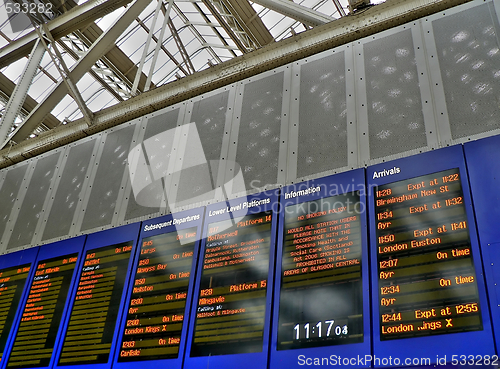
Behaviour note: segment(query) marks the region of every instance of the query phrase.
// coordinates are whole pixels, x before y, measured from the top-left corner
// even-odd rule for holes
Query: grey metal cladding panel
[[[180,109],[176,109],[171,111],[170,111],[153,116],[148,119],[143,140],[146,140],[160,133],[176,127]],[[138,204],[135,200],[132,190],[131,189],[125,215],[125,220],[136,219],[134,218],[142,217],[159,212],[160,206],[156,207],[145,207]],[[164,190],[161,182],[156,182],[155,185],[149,186],[143,191],[150,191],[150,197],[157,197],[159,202],[164,196]]]
[[[379,158],[427,146],[427,143],[415,55],[411,31],[408,29],[364,44],[364,53],[367,101],[370,153],[370,159]]]
[[[486,3],[436,20],[432,23],[438,55],[450,124],[453,139],[464,137],[500,128],[500,54],[499,45],[500,30],[498,19],[492,3]]]
[[[193,110],[190,121],[195,123],[199,133],[205,155],[208,160],[220,160],[223,136],[228,106],[228,102],[229,90],[221,93],[196,101],[193,106]]]
[[[70,147],[66,163],[61,174],[60,182],[53,200],[51,211],[48,217],[42,240],[47,240],[69,235],[77,206],[83,195],[84,190],[83,186],[92,155],[93,149],[95,144],[95,140],[91,140],[72,147]]]
[[[179,112],[179,109],[174,109],[176,110],[169,111],[149,118],[147,124],[144,136],[144,140],[145,140],[165,131],[175,128],[177,124]]]
[[[12,168],[8,169],[0,191],[0,239],[1,239],[8,221],[14,205],[27,169],[30,165],[25,164]]]
[[[344,51],[318,60],[301,65],[300,78],[299,126],[297,175],[299,178],[342,167],[347,166],[347,120],[346,97],[345,62]]]
[[[208,161],[212,160],[216,161],[220,160],[228,105],[228,100],[229,92],[227,91],[199,100],[194,103],[190,122],[195,122],[199,134],[205,157]],[[191,198],[199,198],[199,196],[207,193],[213,189],[214,185],[210,179],[208,172],[208,166],[200,166],[184,170],[180,173],[179,186],[177,193],[176,201],[182,202]],[[216,177],[217,173],[215,170],[214,174]]]
[[[45,200],[50,190],[51,183],[57,170],[57,162],[62,152],[56,152],[37,160],[35,168],[17,218],[8,244],[7,249],[15,248],[30,244],[33,238],[35,230],[42,212]]]
[[[250,190],[257,187],[263,187],[268,184],[277,184],[277,178],[282,109],[284,72],[280,72],[258,80],[248,83],[244,87],[243,100],[237,146],[236,161],[242,168],[246,189]]]
[[[127,127],[108,133],[101,156],[98,161],[99,162],[96,176],[92,184],[92,189],[84,217],[81,229],[83,231],[105,226],[110,225],[117,205],[117,199],[126,165],[132,139],[135,127],[131,125]]]

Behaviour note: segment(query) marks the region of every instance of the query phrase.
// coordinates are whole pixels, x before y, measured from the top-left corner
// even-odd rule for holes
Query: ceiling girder
[[[7,98],[13,95],[16,84],[9,79],[4,74],[0,73],[0,90],[1,94],[7,96]],[[21,115],[28,115],[36,106],[38,104],[31,96],[27,95],[24,102],[22,106]],[[56,127],[60,125],[60,121],[52,114],[48,114],[45,119],[40,123],[50,129]]]
[[[116,76],[113,70],[105,65],[101,58],[88,72],[96,81],[119,101],[124,101],[123,96],[129,97],[131,96],[126,82]],[[83,45],[82,41],[79,37],[80,47],[78,51],[68,45],[68,44],[74,44],[74,40],[67,36],[65,36],[57,41],[60,46],[75,60],[78,60],[85,52],[89,47]]]
[[[187,76],[190,73],[186,70],[185,70],[181,63],[176,59],[174,55],[170,52],[161,43],[161,49],[170,59],[176,66],[179,70]],[[149,28],[138,18],[136,20],[141,27],[148,33],[150,32]],[[151,39],[157,43],[159,42],[157,37],[153,34]]]
[[[202,0],[204,5],[206,6],[222,27],[237,46],[241,52],[246,53],[250,47],[246,45],[242,41],[233,30],[234,27],[231,27],[226,21],[223,16],[216,8],[212,2],[212,0]]]
[[[147,6],[151,0],[136,0],[127,10],[109,29],[109,30],[101,35],[82,58],[77,61],[70,72],[69,76],[76,84],[96,61],[114,46],[117,39],[128,27],[134,20]],[[31,133],[40,123],[64,97],[68,92],[65,83],[61,81],[51,93],[32,111],[21,125],[19,125],[10,139],[17,143],[27,138]],[[5,147],[7,140],[1,147]]]
[[[115,10],[131,2],[133,0],[90,0],[76,7],[52,20],[46,24],[53,37],[56,40],[78,29],[83,28],[102,16],[102,14]],[[35,30],[22,37],[12,42],[0,49],[0,69],[29,54],[33,48],[38,37]]]
[[[56,43],[45,24],[43,24],[35,29],[39,35],[42,44],[50,56],[54,65],[58,71],[63,81],[67,85],[68,92],[77,104],[84,117],[84,118],[89,126],[92,124],[93,114],[86,105],[75,83],[70,76],[70,72],[58,48]]]
[[[193,4],[197,10],[206,22],[210,24],[210,20],[198,4],[195,1]],[[193,34],[197,37],[201,44],[206,44],[206,40],[202,36],[195,27],[191,27]],[[220,39],[224,46],[229,46],[229,44],[216,27],[212,27],[213,31]],[[176,7],[178,13],[185,23],[189,23],[189,19]],[[220,64],[222,61],[216,53],[209,49],[214,57]],[[237,54],[231,49],[232,56],[237,56]]]
[[[222,1],[243,27],[248,35],[261,47],[273,42],[274,38],[257,13],[251,5],[248,0],[222,0]]]
[[[35,44],[27,64],[26,65],[6,106],[4,115],[0,118],[0,142],[4,142],[6,140],[14,125],[15,121],[19,114],[27,96],[28,96],[28,91],[45,52],[45,48],[40,39]]]
[[[304,6],[300,5],[288,0],[252,0],[256,3],[284,15],[301,22],[309,26],[317,26],[328,23],[335,20],[334,18],[322,13]]]

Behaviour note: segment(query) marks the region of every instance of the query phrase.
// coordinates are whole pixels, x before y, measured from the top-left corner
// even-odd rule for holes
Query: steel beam
[[[279,13],[301,22],[309,26],[317,26],[336,20],[334,18],[322,13],[304,6],[300,5],[288,0],[252,0],[256,3]]]
[[[86,26],[95,20],[101,18],[103,14],[111,12],[131,2],[133,0],[89,0],[81,5],[72,9],[69,11],[48,22],[47,27],[56,41],[61,37]],[[38,38],[36,31],[33,31],[22,37],[12,42],[0,49],[0,69],[29,54]]]
[[[8,136],[23,105],[39,65],[43,57],[45,50],[43,43],[39,39],[35,44],[35,45],[30,55],[29,59],[11,96],[8,103],[5,108],[5,112],[0,121],[0,142],[6,141]]]
[[[169,25],[171,31],[173,36],[178,36],[177,32],[170,19],[170,14],[173,3],[174,0],[169,0],[168,6],[165,10],[162,0],[161,2],[161,8],[164,18],[158,41],[156,45],[152,61],[149,72],[147,77],[146,84],[144,90],[145,91],[149,90],[149,86],[151,83],[154,71],[159,54],[160,49],[163,44],[164,36],[167,24]],[[191,64],[185,63],[187,67],[191,66],[193,72],[195,71]],[[181,41],[180,46],[184,47]],[[181,55],[183,55],[181,49],[178,50],[181,51]]]
[[[54,65],[58,71],[63,80],[66,84],[68,92],[77,104],[85,118],[88,125],[92,125],[93,113],[88,108],[76,85],[72,80],[68,69],[54,39],[44,23],[38,28],[36,30],[44,47],[50,56]],[[48,47],[50,43],[51,47]]]
[[[141,57],[134,81],[131,90],[131,95],[136,95],[140,79],[142,74],[142,70],[147,57],[149,52],[149,49],[158,16],[159,16],[162,3],[162,0],[157,0],[157,5],[156,10],[154,13],[152,22],[150,30],[147,37],[143,51],[142,57]]]
[[[121,17],[119,17],[106,33],[101,35],[82,58],[76,62],[69,74],[70,79],[77,83],[98,59],[106,53],[110,49],[115,46],[115,41],[128,27],[135,19],[149,4],[152,0],[136,0]],[[46,97],[44,101],[35,108],[21,125],[15,131],[11,139],[17,143],[27,138],[40,123],[64,97],[68,92],[66,85],[62,80],[51,93]],[[3,142],[1,148],[5,147],[7,142]]]
[[[248,52],[247,47],[233,31],[231,27],[226,21],[223,16],[216,8],[213,4],[211,0],[202,0],[204,5],[206,6],[222,27],[237,46],[242,53]]]
[[[230,12],[238,21],[240,25],[251,39],[261,47],[274,42],[274,38],[268,29],[249,2],[248,0],[221,0],[227,6]]]

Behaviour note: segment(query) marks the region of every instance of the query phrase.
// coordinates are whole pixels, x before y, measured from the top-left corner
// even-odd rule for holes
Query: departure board
[[[118,362],[169,359],[178,357],[185,312],[187,296],[197,237],[197,226],[167,233],[143,238],[138,264],[135,271],[135,278],[131,295],[127,307],[126,323],[123,332]]]
[[[250,214],[238,219],[234,225],[232,219],[209,223],[204,252],[201,277],[197,300],[196,317],[190,355],[192,357],[261,352],[263,348],[266,310],[266,300],[270,255],[272,221],[273,215],[271,211]]]
[[[67,296],[77,259],[78,253],[48,259],[38,263],[21,319],[13,346],[11,350],[7,364],[7,368],[48,367],[50,363]]]
[[[361,274],[362,268],[362,240],[361,217],[360,197],[357,191],[293,205],[285,207],[285,215],[283,239],[277,350],[283,350],[363,342],[363,299]]]
[[[379,186],[374,189],[376,232],[376,245],[378,276],[378,295],[380,334],[380,340],[388,340],[467,331],[477,331],[483,329],[477,282],[477,277],[473,261],[469,231],[470,221],[467,217],[459,168],[455,168]]]
[[[31,266],[31,264],[25,264],[16,266],[0,270],[0,359],[4,352],[11,328],[21,299]]]
[[[79,276],[78,284],[66,333],[59,358],[59,366],[65,365],[96,364],[108,362],[110,352],[123,289],[125,284],[130,257],[134,242],[130,241],[124,243],[88,250]]]

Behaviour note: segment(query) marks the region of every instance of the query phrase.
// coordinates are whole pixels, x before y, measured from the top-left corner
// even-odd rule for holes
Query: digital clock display
[[[362,256],[362,240],[360,196],[357,192],[353,192],[292,205],[285,208],[283,243],[277,350],[284,350],[363,342],[363,307],[361,270]]]
[[[376,221],[376,254],[377,252],[380,340],[387,340],[459,332],[483,330],[480,308],[476,273],[473,262],[469,230],[469,220],[466,213],[459,168],[444,171],[379,186],[374,191]]]
[[[331,320],[320,321],[315,324],[310,322],[296,324],[293,328],[294,332],[294,339],[296,340],[318,338],[331,338],[336,337],[347,336],[349,332],[347,320],[346,319],[337,321],[333,319],[329,319]]]

